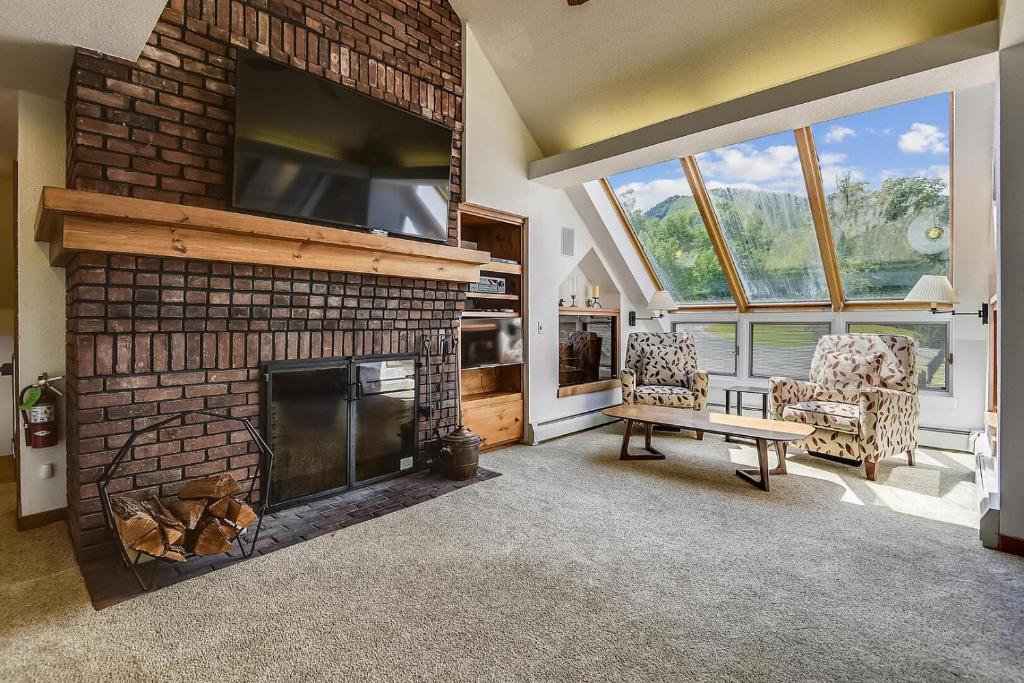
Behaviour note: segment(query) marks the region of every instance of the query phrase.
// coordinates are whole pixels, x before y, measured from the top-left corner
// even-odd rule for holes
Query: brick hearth
[[[265,555],[292,545],[398,511],[500,475],[495,472],[481,468],[476,477],[463,481],[451,481],[433,473],[425,472],[382,482],[266,515],[255,548],[256,555]],[[133,575],[121,564],[119,556],[107,555],[82,564],[82,572],[94,607],[101,610],[142,593]],[[159,569],[158,587],[163,587],[233,565],[246,559],[237,549],[224,554],[195,558],[186,563],[163,566]],[[150,569],[143,567],[143,573],[147,574]]]

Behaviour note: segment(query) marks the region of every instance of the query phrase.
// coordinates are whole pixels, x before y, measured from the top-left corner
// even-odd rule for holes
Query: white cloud
[[[856,133],[853,129],[845,126],[832,126],[826,134],[824,138],[826,143],[839,143],[848,137],[855,137]]]
[[[744,189],[802,193],[806,191],[797,148],[790,145],[778,145],[759,150],[749,145],[741,144],[720,149],[701,157],[700,167],[710,189],[727,186]]]
[[[934,125],[922,123],[913,123],[910,129],[900,136],[898,144],[901,151],[908,153],[929,153],[938,154],[948,152],[947,135]]]
[[[645,183],[635,182],[617,188],[616,192],[620,196],[627,192],[631,191],[636,202],[635,208],[642,211],[646,211],[669,197],[680,195],[690,195],[691,191],[685,178],[666,178],[650,181]]]
[[[819,162],[821,166],[833,166],[845,160],[848,155],[843,153],[839,153],[825,152],[818,155]]]

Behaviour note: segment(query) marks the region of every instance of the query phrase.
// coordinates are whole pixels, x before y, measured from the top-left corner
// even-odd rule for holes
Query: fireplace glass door
[[[349,427],[349,385],[350,363],[342,361],[331,365],[298,365],[274,370],[268,389],[270,444],[274,457],[269,484],[269,499],[274,507],[325,491],[348,487],[350,483],[348,459]]]
[[[354,484],[410,469],[414,466],[413,455],[416,450],[416,364],[413,358],[359,361],[355,363],[356,391],[352,404],[354,439]]]

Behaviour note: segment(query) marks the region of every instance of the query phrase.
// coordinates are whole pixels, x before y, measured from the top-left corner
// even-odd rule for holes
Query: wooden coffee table
[[[620,455],[621,460],[647,460],[664,459],[664,455],[652,446],[652,434],[654,425],[662,425],[696,431],[700,437],[704,432],[726,436],[742,437],[753,440],[757,446],[759,467],[755,469],[737,469],[736,474],[765,491],[769,491],[769,475],[774,474],[786,474],[786,446],[788,442],[804,439],[812,434],[815,428],[810,425],[725,414],[700,412],[671,407],[629,404],[623,404],[603,410],[604,415],[625,420],[625,429]],[[635,423],[645,424],[645,454],[633,454],[629,452],[629,443]],[[768,442],[774,443],[778,457],[778,465],[770,470],[768,466]]]

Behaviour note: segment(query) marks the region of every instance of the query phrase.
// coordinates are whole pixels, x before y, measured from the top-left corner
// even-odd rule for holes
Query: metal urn
[[[476,476],[478,470],[480,447],[485,440],[474,432],[460,424],[456,430],[440,437],[442,444],[440,451],[440,458],[442,474],[447,478],[458,481],[466,480]]]

